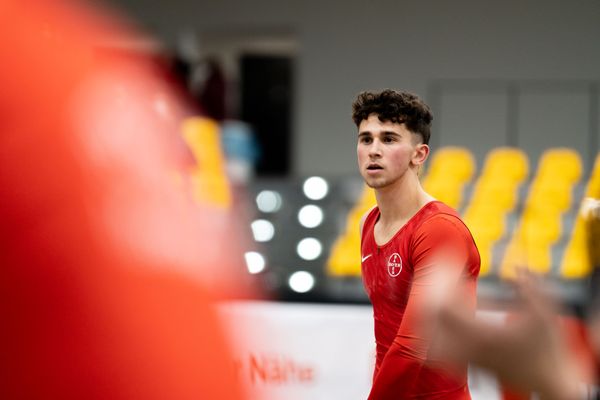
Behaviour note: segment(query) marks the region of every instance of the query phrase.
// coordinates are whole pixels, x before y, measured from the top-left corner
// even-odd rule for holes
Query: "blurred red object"
[[[71,1],[34,2],[4,0],[0,6],[0,197],[0,263],[1,351],[0,398],[242,399],[242,392],[235,380],[233,363],[212,303],[214,291],[208,292],[206,279],[218,266],[225,230],[214,234],[215,213],[208,207],[203,210],[174,188],[173,173],[181,161],[181,145],[169,133],[184,112],[167,92],[165,99],[151,102],[157,83],[143,63],[115,63],[110,56],[99,56],[97,43],[136,37],[117,18]],[[158,105],[158,114],[147,110]]]

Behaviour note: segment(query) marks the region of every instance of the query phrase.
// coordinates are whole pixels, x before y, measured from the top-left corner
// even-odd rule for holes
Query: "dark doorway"
[[[260,147],[260,157],[256,166],[256,173],[260,176],[283,176],[289,173],[291,162],[290,152],[291,138],[292,83],[293,65],[292,58],[280,56],[252,55],[243,55],[240,60],[241,80],[241,119],[251,124],[253,128]]]

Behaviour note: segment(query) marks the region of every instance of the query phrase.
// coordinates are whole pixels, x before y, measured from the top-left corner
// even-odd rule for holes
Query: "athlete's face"
[[[376,114],[371,114],[368,118],[362,121],[358,128],[358,138],[357,151],[358,163],[360,172],[368,186],[377,189],[390,185],[400,180],[408,173],[416,174],[419,167],[427,158],[429,147],[421,143],[420,136],[410,132],[405,125],[388,121],[380,121]]]

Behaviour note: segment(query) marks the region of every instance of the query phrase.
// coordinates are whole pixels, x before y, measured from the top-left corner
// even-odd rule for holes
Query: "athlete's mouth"
[[[367,166],[367,170],[379,170],[384,168],[377,164],[370,164]]]

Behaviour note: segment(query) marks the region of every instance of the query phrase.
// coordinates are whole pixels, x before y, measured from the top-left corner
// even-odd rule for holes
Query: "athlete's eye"
[[[361,136],[359,139],[359,143],[368,144],[370,144],[372,142],[372,138],[367,136]]]
[[[385,136],[382,141],[385,143],[391,143],[395,141],[396,140],[395,137],[391,136]]]

